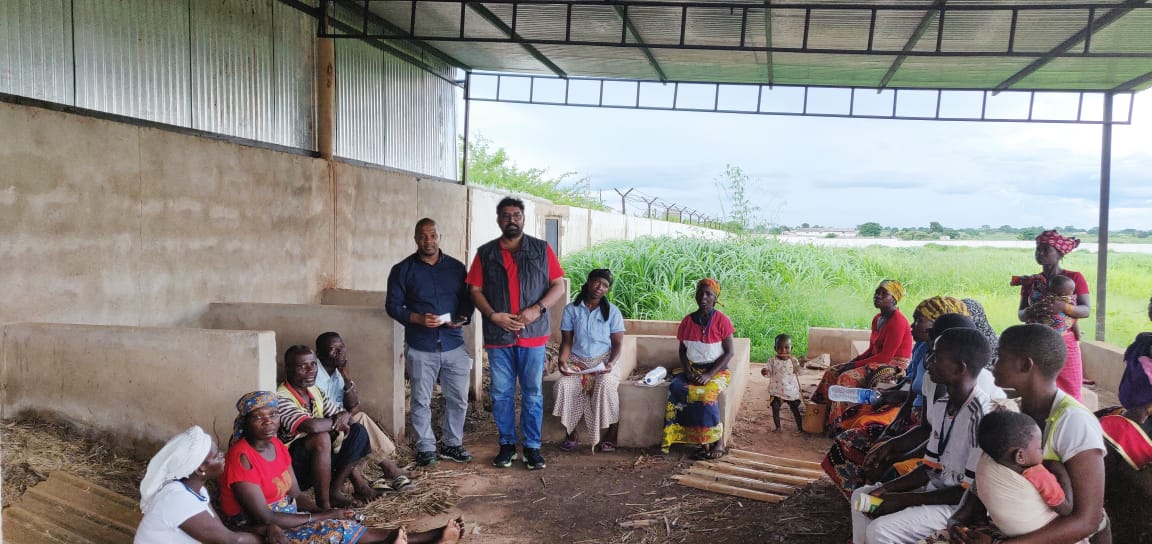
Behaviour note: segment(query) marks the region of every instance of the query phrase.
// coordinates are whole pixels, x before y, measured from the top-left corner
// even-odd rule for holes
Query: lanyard
[[[945,432],[944,424],[948,417],[947,402],[945,407],[945,411],[940,423],[940,440],[938,444],[938,458],[942,458],[947,445],[952,436],[952,432],[958,415],[963,408],[967,405],[969,398],[971,400],[972,392],[966,400],[957,408],[956,413],[952,416],[952,420]]]

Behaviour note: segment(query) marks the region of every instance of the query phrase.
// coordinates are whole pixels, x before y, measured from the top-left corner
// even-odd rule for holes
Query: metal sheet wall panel
[[[72,105],[74,99],[71,21],[71,0],[5,0],[0,3],[0,92]]]
[[[190,126],[192,108],[190,86],[189,31],[189,7],[187,1],[167,0],[74,0],[76,87],[75,106],[181,126]]]
[[[358,40],[336,40],[337,102],[336,155],[428,175],[454,179],[457,173],[456,160],[456,87],[448,82],[367,44]],[[446,66],[440,74],[448,78],[454,71]]]
[[[307,15],[276,0],[274,4],[274,68],[275,78],[273,83],[274,143],[302,149],[316,149],[315,135],[316,103],[315,81],[316,75],[316,21]]]
[[[335,153],[343,157],[378,164],[386,164],[385,137],[386,116],[383,102],[384,84],[381,74],[383,63],[383,52],[359,40],[344,39],[335,41],[336,87],[336,132]]]
[[[256,140],[269,141],[274,140],[272,90],[274,82],[272,0],[200,0],[190,4],[192,87],[192,128]]]

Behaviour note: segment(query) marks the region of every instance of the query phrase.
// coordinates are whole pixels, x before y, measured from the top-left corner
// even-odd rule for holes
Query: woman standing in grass
[[[825,404],[829,402],[827,396],[828,388],[833,385],[871,388],[882,382],[895,379],[903,375],[912,355],[913,341],[909,322],[897,308],[897,304],[904,295],[904,289],[897,280],[882,280],[874,292],[873,304],[880,312],[873,318],[868,349],[849,362],[831,367],[826,371],[811,398],[812,402]],[[836,402],[830,406],[827,427],[829,434],[834,435],[854,425],[842,426],[841,420],[844,413],[851,405]]]
[[[1033,322],[1042,317],[1048,318],[1063,313],[1072,318],[1087,318],[1091,311],[1091,301],[1089,287],[1082,273],[1061,269],[1062,258],[1079,246],[1080,242],[1077,238],[1061,236],[1056,230],[1046,230],[1036,237],[1035,261],[1042,267],[1041,274],[1032,281],[1024,281],[1021,286],[1018,316],[1022,322]],[[1078,334],[1069,330],[1061,333],[1068,350],[1067,361],[1057,379],[1057,387],[1080,401],[1083,376],[1082,362]],[[1076,303],[1058,302],[1048,297],[1050,284],[1055,276],[1065,276],[1073,280]]]
[[[734,327],[726,315],[715,309],[720,291],[720,285],[715,279],[707,278],[697,282],[695,297],[699,309],[683,318],[678,329],[680,369],[675,372],[669,388],[664,434],[661,448],[666,454],[674,443],[698,444],[699,448],[693,455],[693,459],[713,459],[721,457],[725,453],[723,420],[718,401],[719,396],[730,383],[729,362],[733,355],[733,341]]]

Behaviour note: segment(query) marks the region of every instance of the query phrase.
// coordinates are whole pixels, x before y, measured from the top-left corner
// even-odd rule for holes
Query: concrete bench
[[[843,363],[853,358],[857,352],[854,346],[855,342],[864,342],[864,349],[866,349],[870,334],[868,330],[817,327],[808,327],[808,356],[814,356],[824,353],[829,353],[831,364]]]
[[[41,412],[108,433],[124,441],[120,443],[145,457],[153,455],[157,446],[195,423],[226,445],[231,432],[236,400],[249,391],[275,388],[276,345],[273,333],[266,331],[84,325],[74,324],[19,323],[3,325],[2,352],[3,418],[12,418],[23,412]]]
[[[662,440],[668,393],[668,381],[656,386],[644,386],[635,382],[621,381],[619,388],[621,419],[619,425],[617,446],[642,448],[658,446]],[[618,375],[625,379],[632,373],[645,373],[659,365],[671,370],[679,368],[679,343],[675,336],[655,335],[626,335],[618,367]],[[720,405],[725,425],[725,436],[730,437],[744,393],[750,361],[750,339],[734,338],[734,355],[728,366],[732,376],[730,385],[720,397]],[[552,441],[562,440],[565,432],[558,418],[550,414],[555,401],[553,387],[560,373],[545,377],[545,404],[544,439]]]

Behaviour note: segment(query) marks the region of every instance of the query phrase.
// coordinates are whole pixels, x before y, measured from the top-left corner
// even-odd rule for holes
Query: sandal
[[[709,449],[707,445],[701,445],[690,455],[690,459],[695,460],[710,460],[709,454],[710,455]]]
[[[393,489],[390,482],[387,478],[380,478],[371,482],[371,489],[382,492],[392,491]]]
[[[616,448],[613,442],[609,441],[603,441],[599,447],[600,451],[606,453],[615,452]]]
[[[414,483],[408,477],[404,475],[400,475],[393,479],[390,484],[391,489],[395,491],[401,491],[405,489],[414,485]]]
[[[578,444],[575,440],[566,439],[560,443],[558,447],[561,451],[570,452],[575,450],[578,448]]]

